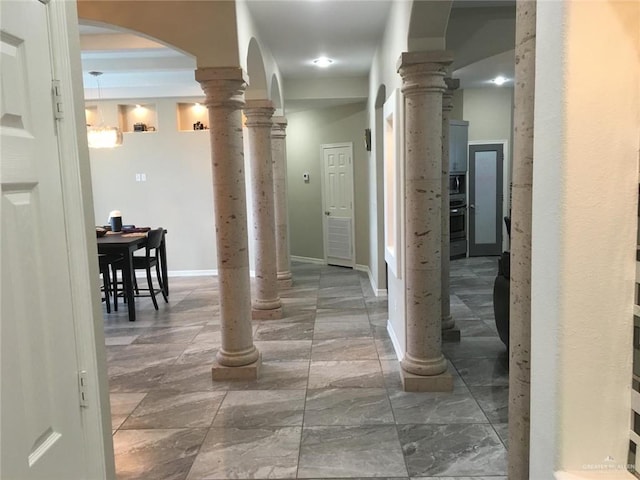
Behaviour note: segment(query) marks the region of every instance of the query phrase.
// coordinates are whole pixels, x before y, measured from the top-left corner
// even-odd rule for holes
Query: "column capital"
[[[403,52],[400,57],[397,64],[397,71],[401,75],[403,82],[402,90],[405,96],[432,91],[433,92],[444,92],[446,88],[444,78],[447,74],[447,67],[453,62],[453,54],[448,51],[441,50],[437,51],[411,52]]]
[[[263,99],[253,99],[251,100],[247,100],[245,105],[244,110],[256,110],[263,109],[271,111],[271,117],[275,111],[275,108],[271,100]]]
[[[288,124],[287,119],[283,116],[275,116],[271,118],[273,123],[272,130],[271,134],[272,138],[286,138],[286,128]]]
[[[447,90],[452,92],[460,88],[460,79],[457,78],[447,77],[444,80],[447,87]]]
[[[444,69],[453,62],[453,52],[445,50],[434,50],[432,51],[408,52],[403,52],[397,62],[397,71],[401,73],[400,70],[409,67],[421,65],[437,65],[441,68]]]
[[[248,83],[248,77],[242,68],[236,67],[208,67],[195,70],[195,78],[200,84],[205,94],[205,105],[208,107],[227,107],[237,109],[241,109],[245,102],[244,97],[244,93]]]
[[[444,81],[446,85],[446,89],[443,95],[443,112],[451,112],[453,109],[453,95],[455,90],[459,88],[460,84],[460,80],[449,77],[445,77]]]
[[[272,117],[275,110],[273,103],[269,100],[248,100],[243,110],[246,117],[245,125],[248,127],[265,127],[272,128]]]

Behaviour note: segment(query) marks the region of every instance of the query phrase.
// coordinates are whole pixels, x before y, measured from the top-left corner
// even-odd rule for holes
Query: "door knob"
[[[475,209],[475,205],[474,204],[470,204],[470,208],[473,209]]]
[[[330,216],[330,211],[326,211],[323,213],[327,216]]]

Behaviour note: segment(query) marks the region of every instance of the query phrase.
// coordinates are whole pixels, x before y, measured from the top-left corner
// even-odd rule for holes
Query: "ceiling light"
[[[508,79],[502,76],[498,76],[491,81],[491,82],[498,86],[500,86],[507,82],[508,80]]]
[[[313,60],[313,64],[321,68],[326,68],[330,66],[330,65],[335,62],[331,59],[323,56]]]
[[[116,127],[105,126],[102,117],[99,107],[98,109],[100,116],[100,125],[96,127],[92,126],[87,127],[87,138],[89,148],[113,148],[122,144],[122,132]],[[88,73],[95,78],[98,90],[98,99],[101,100],[101,92],[98,78],[103,72],[92,71]]]

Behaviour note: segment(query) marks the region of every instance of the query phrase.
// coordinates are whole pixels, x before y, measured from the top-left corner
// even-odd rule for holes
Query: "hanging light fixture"
[[[100,123],[99,126],[87,126],[87,138],[89,148],[113,148],[122,144],[122,133],[119,128],[104,125],[104,122],[99,108]],[[103,73],[96,71],[87,72],[95,78],[98,90],[98,99],[101,100],[101,93],[99,80],[98,77]]]

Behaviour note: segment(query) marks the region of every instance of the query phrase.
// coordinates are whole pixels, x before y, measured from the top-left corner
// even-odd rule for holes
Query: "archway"
[[[284,109],[281,92],[280,85],[277,75],[273,74],[271,79],[270,98],[276,110],[275,115],[281,116],[284,115]]]
[[[247,53],[247,70],[249,77],[249,84],[246,91],[245,96],[247,100],[265,99],[269,98],[267,84],[267,77],[265,71],[264,62],[261,50],[256,39],[252,38],[250,41]]]
[[[81,22],[95,22],[112,25],[133,31],[191,54],[196,58],[198,67],[218,67],[240,66],[237,34],[235,2],[191,2],[186,9],[183,1],[163,1],[153,0],[142,2],[126,2],[126,8],[123,8],[123,2],[111,0],[100,1],[80,0],[78,4],[78,17]]]
[[[437,50],[445,48],[445,36],[452,4],[452,0],[427,0],[413,2],[409,27],[407,43],[409,51]]]

